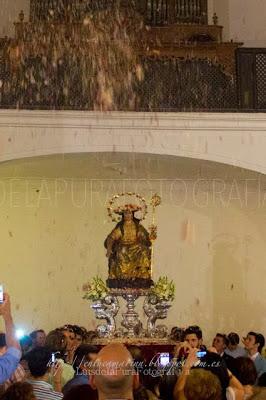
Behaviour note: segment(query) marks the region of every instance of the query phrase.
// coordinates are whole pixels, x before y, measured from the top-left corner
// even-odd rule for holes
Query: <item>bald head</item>
[[[137,386],[138,378],[134,373],[133,360],[131,354],[123,344],[111,344],[106,346],[99,352],[95,361],[95,370],[91,380],[91,383],[93,387],[97,388],[99,399],[125,398],[129,399],[133,398],[133,387]]]

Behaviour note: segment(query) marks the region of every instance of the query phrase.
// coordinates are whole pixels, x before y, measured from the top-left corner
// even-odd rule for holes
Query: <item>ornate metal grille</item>
[[[234,79],[224,73],[219,65],[213,65],[209,60],[187,60],[166,58],[150,59],[143,60],[145,67],[145,78],[143,83],[138,87],[139,99],[138,109],[150,111],[181,111],[204,110],[215,110],[219,111],[229,109],[235,109],[237,106],[236,87]]]
[[[256,69],[257,85],[256,89],[257,95],[257,108],[260,109],[266,109],[266,53],[256,54]]]
[[[266,110],[266,48],[242,48],[237,50],[237,69],[238,87],[239,105],[241,109],[249,111],[249,110],[264,111]]]
[[[144,80],[135,87],[136,101],[134,109],[138,111],[221,111],[237,109],[236,86],[233,78],[225,74],[219,65],[215,65],[207,60],[164,58],[143,58],[141,61],[144,67],[145,73]],[[17,107],[29,109],[60,109],[89,110],[93,109],[93,100],[96,95],[94,85],[95,77],[88,75],[88,85],[85,91],[81,78],[82,61],[77,58],[75,66],[66,59],[62,65],[58,65],[56,69],[51,65],[44,66],[40,58],[30,58],[24,61],[23,68],[19,74],[9,74],[7,66],[0,61],[0,77],[3,81],[0,90],[0,107]],[[122,99],[118,99],[118,110],[127,110],[128,106],[123,103]],[[49,75],[49,83],[43,78]],[[259,97],[265,98],[264,90]]]
[[[33,21],[39,20],[44,21],[64,21],[69,19],[76,20],[80,20],[87,14],[97,10],[103,9],[114,6],[117,0],[53,0],[31,0],[30,7],[30,20]]]

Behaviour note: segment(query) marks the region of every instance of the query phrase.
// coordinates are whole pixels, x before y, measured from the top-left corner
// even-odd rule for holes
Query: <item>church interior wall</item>
[[[251,329],[265,332],[266,326],[264,297],[265,253],[266,230],[265,226],[266,182],[263,175],[234,167],[206,161],[155,155],[132,155],[96,154],[40,157],[3,163],[0,169],[1,197],[1,214],[0,237],[2,245],[1,280],[11,295],[16,324],[28,332],[37,327],[41,327],[47,330],[66,323],[76,323],[93,329],[97,323],[87,301],[83,300],[82,285],[95,274],[107,279],[107,261],[103,244],[105,238],[114,226],[107,218],[106,203],[113,194],[126,190],[133,190],[149,198],[154,191],[160,193],[163,202],[157,212],[158,236],[154,249],[153,276],[155,280],[163,274],[176,281],[176,297],[166,322],[169,328],[174,325],[183,326],[198,324],[202,326],[206,339],[210,340],[215,331],[237,331],[242,335]],[[149,217],[143,224],[148,228],[150,222]],[[139,310],[142,303],[138,300]]]

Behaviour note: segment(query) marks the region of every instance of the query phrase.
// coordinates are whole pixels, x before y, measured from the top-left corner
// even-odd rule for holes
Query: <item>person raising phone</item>
[[[0,384],[1,384],[10,378],[10,377],[16,369],[20,360],[21,356],[21,350],[20,345],[15,336],[15,330],[12,317],[11,310],[10,299],[8,294],[4,292],[3,301],[0,305],[0,314],[4,318],[6,340],[7,350],[5,354],[0,357]]]

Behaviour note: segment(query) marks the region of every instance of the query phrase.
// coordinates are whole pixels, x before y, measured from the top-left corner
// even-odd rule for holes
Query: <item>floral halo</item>
[[[147,213],[147,205],[145,199],[138,194],[131,192],[125,192],[113,196],[110,200],[107,208],[108,214],[112,221],[117,222],[121,221],[121,216],[124,212],[129,211],[133,213],[139,211],[143,212],[141,218],[138,219],[142,220],[146,218],[145,217]],[[135,200],[137,200],[138,204],[134,203],[128,203],[121,205],[118,206],[114,208],[114,203],[121,197],[127,197],[125,196],[135,197]],[[117,217],[113,214],[117,214],[120,216],[118,217]]]

